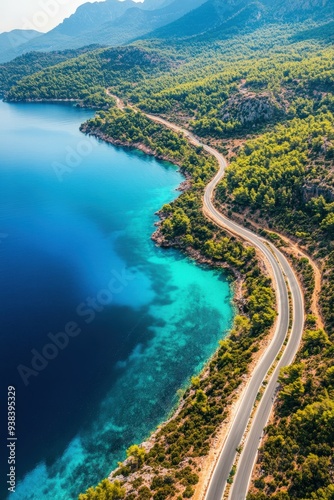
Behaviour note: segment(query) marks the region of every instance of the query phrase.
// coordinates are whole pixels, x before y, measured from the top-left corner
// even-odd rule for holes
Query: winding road
[[[215,157],[219,164],[219,170],[216,175],[206,188],[203,203],[204,213],[216,224],[249,242],[261,252],[273,278],[277,297],[278,317],[275,331],[272,341],[255,368],[244,392],[215,466],[205,496],[205,500],[222,500],[230,473],[236,458],[237,449],[241,444],[251,418],[251,424],[237,466],[237,470],[229,496],[229,500],[244,500],[246,497],[264,428],[268,421],[273,405],[278,386],[278,376],[281,368],[292,363],[297,352],[301,341],[304,323],[304,306],[303,295],[298,281],[293,270],[284,255],[273,245],[249,230],[233,222],[219,212],[213,204],[214,191],[225,173],[227,162],[223,155],[213,148],[200,142],[195,136],[188,131],[157,116],[148,114],[147,117],[185,135],[192,144],[203,147],[207,152]],[[270,378],[254,415],[252,415],[257,395],[263,382],[281,350],[288,335],[290,323],[289,291],[291,295],[292,313],[292,321],[291,334],[282,356]]]
[[[216,158],[219,164],[219,170],[216,175],[206,187],[203,202],[203,208],[205,215],[218,225],[248,242],[262,254],[265,264],[273,279],[273,283],[276,291],[278,315],[273,337],[269,345],[258,362],[243,392],[218,458],[214,466],[205,495],[205,500],[219,500],[223,498],[231,471],[237,457],[237,449],[245,441],[237,465],[237,469],[229,495],[229,500],[244,500],[247,494],[260,443],[273,406],[278,386],[278,376],[281,368],[292,363],[298,350],[302,337],[304,322],[304,303],[302,291],[293,269],[283,254],[271,243],[249,230],[228,219],[215,208],[213,201],[215,189],[225,173],[227,162],[223,155],[213,148],[200,142],[192,133],[162,118],[147,113],[148,118],[186,136],[191,143],[201,147]],[[257,396],[269,372],[281,351],[285,343],[285,347],[281,356],[269,378],[259,404],[254,413],[254,407]],[[289,317],[292,310],[292,318]]]
[[[289,295],[290,289],[292,304],[292,325],[291,334],[282,356],[269,381],[260,403],[252,419],[250,428],[237,466],[237,470],[229,496],[230,500],[245,500],[263,432],[269,418],[278,386],[277,382],[280,369],[292,362],[298,350],[302,336],[304,321],[304,308],[303,295],[294,272],[287,260],[276,247],[254,233],[231,221],[221,214],[213,205],[213,196],[215,188],[223,176],[227,165],[224,157],[211,147],[203,146],[207,151],[216,157],[220,165],[220,169],[216,176],[206,188],[204,200],[204,211],[213,221],[249,242],[260,251],[271,268],[277,295],[278,317],[275,333],[272,341],[257,365],[250,379],[241,401],[213,472],[206,496],[206,500],[220,500],[225,490],[228,478],[236,457],[236,450],[241,444],[253,410],[257,395],[267,374],[280,352],[289,331],[290,316]]]

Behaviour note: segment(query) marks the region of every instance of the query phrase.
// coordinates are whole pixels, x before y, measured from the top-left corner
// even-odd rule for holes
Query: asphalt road
[[[236,449],[240,446],[252,414],[257,395],[268,372],[280,351],[288,334],[290,321],[289,290],[291,294],[292,306],[292,328],[290,337],[279,363],[270,378],[257,409],[253,417],[239,461],[229,497],[230,500],[244,500],[246,497],[260,442],[272,408],[277,390],[277,381],[280,368],[291,364],[298,350],[302,336],[304,321],[304,308],[302,292],[293,270],[287,260],[276,247],[251,231],[231,221],[219,212],[213,205],[213,197],[216,186],[224,175],[227,164],[226,160],[218,151],[211,147],[203,144],[189,132],[165,120],[149,114],[148,117],[176,131],[181,132],[194,144],[203,147],[206,151],[215,156],[219,163],[219,170],[214,178],[206,188],[204,198],[204,211],[207,216],[220,226],[227,229],[247,241],[261,252],[266,262],[271,268],[277,298],[278,318],[274,335],[270,344],[259,361],[251,377],[240,401],[228,434],[216,464],[206,493],[205,500],[221,500],[223,496],[232,467],[236,457]]]
[[[245,500],[253,468],[257,457],[257,453],[263,433],[272,409],[278,385],[277,381],[279,373],[281,367],[289,365],[293,360],[298,350],[302,336],[304,321],[304,311],[303,296],[297,279],[289,263],[278,249],[250,231],[230,221],[216,210],[212,202],[213,193],[217,184],[223,176],[227,161],[215,150],[205,147],[205,149],[216,156],[220,165],[220,169],[216,177],[208,186],[205,193],[205,210],[211,218],[248,241],[260,250],[272,267],[278,304],[278,320],[275,333],[272,342],[259,362],[250,380],[239,407],[213,473],[206,496],[206,500],[220,500],[226,487],[228,478],[236,456],[236,449],[240,444],[248,423],[259,390],[265,377],[281,349],[285,340],[289,326],[289,303],[288,290],[285,280],[286,276],[291,294],[293,315],[291,336],[282,356],[270,379],[253,419],[238,464],[237,470],[229,496],[230,500]]]
[[[253,467],[255,464],[258,449],[264,428],[269,418],[278,386],[277,381],[280,369],[292,363],[299,347],[302,335],[304,318],[303,296],[295,276],[289,264],[283,255],[275,248],[275,253],[280,263],[287,278],[291,292],[293,304],[293,321],[291,334],[288,343],[280,360],[269,382],[264,395],[261,400],[239,461],[237,471],[229,497],[232,500],[242,500],[246,498]]]

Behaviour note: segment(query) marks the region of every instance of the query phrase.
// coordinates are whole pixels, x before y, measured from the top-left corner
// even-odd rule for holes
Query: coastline
[[[8,100],[4,99],[4,102],[15,103],[78,103],[82,101],[81,99],[68,99],[70,98],[64,99],[60,99],[52,98],[54,99],[48,98],[50,99],[28,99]]]
[[[180,184],[176,190],[181,192],[185,192],[191,189],[191,175],[183,169],[181,163],[167,155],[156,154],[156,151],[141,143],[137,143],[131,144],[128,142],[115,139],[107,135],[96,129],[89,130],[86,122],[80,126],[80,131],[86,135],[92,136],[104,142],[111,144],[115,146],[139,151],[153,157],[158,160],[167,162],[179,167],[180,171],[185,178]],[[178,249],[198,264],[208,266],[212,269],[224,270],[226,274],[226,278],[230,285],[233,291],[233,298],[230,303],[235,310],[235,315],[240,313],[243,300],[242,287],[244,280],[241,273],[227,264],[220,264],[209,258],[204,256],[200,251],[195,251],[192,247]],[[160,209],[156,214],[160,220],[155,224],[157,228],[150,238],[161,248],[177,248],[177,242],[167,242],[161,232],[161,224],[165,218]]]
[[[157,152],[142,143],[139,142],[131,144],[130,142],[124,141],[119,140],[107,135],[99,130],[94,128],[90,129],[87,122],[85,122],[80,126],[80,131],[86,135],[92,136],[102,141],[116,146],[140,151],[144,153],[149,156],[151,156],[160,161],[165,161],[170,163],[181,168],[181,163],[172,158],[167,155],[158,154]],[[185,177],[191,178],[182,169],[181,172]]]
[[[103,110],[109,109],[109,106],[104,107],[99,106],[95,106],[91,104],[89,105],[84,103],[83,99],[66,98],[60,99],[53,98],[45,99],[28,99],[8,100],[2,95],[2,99],[4,102],[16,104],[70,104],[74,105],[79,108],[84,109],[88,109],[94,111],[105,109]],[[1,100],[1,95],[0,98]]]
[[[156,217],[153,217],[153,213],[163,204],[159,202],[162,198],[165,201],[170,201],[179,194],[174,190],[184,178],[179,175],[181,174],[176,174],[176,168],[170,165],[166,165],[166,169],[161,163],[160,165],[156,162],[148,158],[145,159],[142,154],[130,153],[130,157],[131,156],[135,163],[135,167],[138,165],[141,169],[136,168],[136,176],[141,177],[145,169],[148,168],[148,171],[151,172],[151,176],[155,176],[155,173],[157,173],[157,178],[159,178],[161,173],[161,183],[159,180],[157,187],[158,196],[158,204],[152,202],[153,210],[148,207],[147,216],[147,224],[145,224],[148,229],[148,232],[145,231],[145,237],[147,242],[143,248],[150,246],[153,253],[154,250],[154,244],[150,242],[150,236],[154,229],[153,222],[157,221]],[[68,113],[69,115],[74,117],[75,124],[73,128],[73,132],[75,133],[75,143],[81,143],[82,139],[86,138],[79,132],[80,118],[82,122],[82,116],[86,116],[91,114],[87,112],[83,114],[74,110],[77,108],[72,108],[68,106],[61,105],[56,107],[60,108],[66,117]],[[176,397],[173,397],[175,395],[178,388],[184,385],[179,383],[175,388],[175,390],[169,393],[169,395],[167,391],[167,395],[172,397],[167,397],[169,401],[173,398],[172,402],[168,404],[167,411],[166,410],[166,403],[163,405],[164,401],[161,401],[161,405],[158,404],[158,411],[160,411],[160,418],[154,423],[160,423],[164,418],[170,409],[174,406],[177,401]],[[161,263],[172,261],[176,261],[180,260],[185,261],[189,259],[184,258],[177,252],[173,251],[168,253],[163,251],[164,255],[160,256],[160,250],[157,254],[156,251],[154,255],[158,255]],[[216,329],[214,332],[214,336],[208,338],[208,341],[211,345],[208,356],[203,355],[200,359],[203,361],[208,358],[213,352],[216,348],[218,342],[219,334],[220,330],[223,331],[223,329]],[[37,108],[39,114],[44,114],[48,120],[50,116],[51,116],[46,107],[46,111],[42,111],[43,106],[33,106],[30,110],[30,106],[26,105],[22,105],[24,106],[23,112],[26,112],[34,114]],[[110,159],[108,160],[110,154],[114,148],[109,148],[105,146],[103,149],[102,143],[96,147],[98,148],[102,148],[106,157],[106,166],[105,170],[109,178],[110,176]],[[92,186],[93,193],[96,193],[95,187],[100,185],[100,181],[101,171],[97,173],[96,168],[96,162],[94,162],[94,154],[91,162],[93,166],[92,171],[92,178],[97,178],[98,184]],[[110,463],[110,454],[106,453],[100,451],[100,458],[102,458],[102,452],[103,454],[103,461],[104,465],[107,464],[107,466],[104,470],[103,474],[107,475],[110,471],[112,467]],[[135,182],[135,178],[130,176],[127,179],[123,185],[125,186],[129,183],[133,183],[134,189],[138,189],[138,186],[141,185],[143,189],[145,187],[144,182],[140,184]],[[141,434],[141,438],[147,438],[148,432],[155,428],[155,425],[147,425],[145,421],[142,421],[145,427],[147,432],[142,435]],[[66,472],[71,470],[70,467],[68,469],[64,467],[64,475],[63,480],[67,477],[66,484],[66,488],[72,488],[71,482],[69,480]],[[70,447],[70,452],[68,456],[68,465],[72,464],[72,459],[75,455],[75,448]],[[126,442],[126,446],[123,445],[123,450],[122,448],[121,455],[119,452],[114,454],[112,458],[117,457],[117,456],[123,458],[123,451],[133,440],[133,439]],[[186,371],[186,375],[189,375],[195,372],[199,371],[199,369],[196,365],[196,362],[193,362],[194,368]],[[128,166],[127,165],[129,159],[129,155],[123,150],[124,163],[121,162],[120,165]],[[230,297],[225,295],[224,291],[226,291],[227,287],[222,281],[223,287],[221,297],[226,297],[227,301],[229,302]],[[102,478],[101,472],[98,474],[95,470],[94,481],[98,482],[101,476]],[[78,427],[78,421],[73,420],[73,425],[76,430]],[[40,490],[38,484],[36,484],[36,492],[38,492],[33,494],[37,496]],[[101,431],[106,431],[108,423],[105,428],[103,425],[99,426]],[[51,171],[51,185],[55,184],[54,183],[53,173]],[[108,200],[110,196],[110,189],[105,191]],[[94,472],[94,465],[88,467],[87,469],[89,473],[93,469]],[[132,199],[127,201],[128,207],[132,205]],[[201,288],[202,296],[206,294],[205,289]],[[174,259],[172,254],[179,254],[178,258]],[[203,276],[204,284],[205,285],[206,279],[210,276]],[[60,151],[62,152],[69,142],[65,142],[64,147]],[[105,203],[103,208],[109,207],[109,203]],[[87,487],[92,483],[88,482],[83,486]],[[119,449],[118,446],[113,447],[113,451]],[[168,289],[166,295],[166,297],[169,297],[169,286]],[[109,412],[109,419],[113,412],[111,407],[111,412]],[[212,281],[218,281],[217,275]],[[77,475],[73,483],[78,481],[78,477]],[[203,340],[199,337],[200,346]],[[104,352],[106,352],[106,356],[109,357],[108,350]],[[107,384],[108,392],[111,384]],[[123,402],[125,400],[124,406],[125,406],[127,399],[123,398]],[[228,316],[231,317],[231,311],[229,310]],[[15,104],[13,108],[15,114],[18,115],[15,111]],[[199,276],[199,274],[205,274],[202,272],[197,272]],[[211,277],[211,274],[219,274],[217,273],[208,273]],[[160,410],[161,407],[165,406],[165,409]],[[119,150],[117,154],[121,153],[120,148],[118,148]],[[159,356],[154,357],[159,361]],[[53,491],[53,486],[52,488],[50,484],[50,490]],[[41,157],[41,163],[45,159]],[[180,294],[179,297],[182,302],[182,297]],[[116,429],[115,433],[121,432]],[[43,481],[39,481],[39,486],[42,482],[43,485]],[[159,304],[159,295],[157,295],[158,299],[157,299]],[[210,307],[210,303],[206,301],[206,305],[207,303]],[[176,365],[178,368],[178,361],[176,361]],[[122,373],[120,364],[120,369],[119,373]],[[122,398],[120,398],[122,405],[123,407]],[[62,136],[61,128],[60,126],[60,133]],[[191,267],[195,268],[195,263]],[[116,466],[118,462],[113,462]],[[126,411],[123,415],[127,416]],[[85,459],[86,467],[88,464]],[[161,189],[161,198],[159,192]],[[167,346],[169,342],[167,337]],[[140,373],[137,368],[137,373],[141,374]],[[130,387],[129,391],[132,391],[131,386]],[[84,475],[85,473],[85,464],[84,467]],[[82,487],[78,492],[83,490]],[[141,223],[141,225],[137,227],[143,227]],[[86,294],[82,296],[86,298]],[[152,359],[151,355],[148,359]],[[92,421],[94,425],[94,417]],[[159,287],[156,291],[159,292]],[[222,288],[219,286],[218,290]],[[95,357],[97,363],[99,362]],[[50,472],[50,479],[52,476]],[[133,169],[129,170],[133,172]],[[104,179],[103,175],[101,179]],[[143,179],[146,179],[145,175]],[[159,337],[157,334],[157,340]],[[153,396],[154,394],[153,390],[152,392]],[[96,453],[98,455],[98,449]],[[74,258],[76,259],[75,253]],[[157,267],[160,268],[159,264]],[[151,182],[148,180],[149,184]],[[108,249],[110,246],[108,244]],[[192,271],[190,268],[190,273]],[[166,273],[169,275],[171,273]],[[175,308],[172,306],[173,310]],[[129,377],[127,379],[129,382]],[[166,183],[167,180],[168,186]],[[156,282],[159,283],[159,280]],[[165,383],[168,384],[168,381]],[[73,110],[71,113],[71,109]],[[99,159],[101,158],[99,155]],[[183,315],[185,318],[187,317]],[[139,427],[139,431],[141,430]],[[10,105],[7,106],[10,107]],[[189,266],[189,264],[186,265]],[[159,273],[162,274],[162,272]],[[220,301],[223,302],[223,300]],[[77,303],[74,304],[77,305]],[[211,341],[214,340],[214,342]],[[102,344],[105,345],[105,343]],[[134,430],[137,431],[137,429]],[[94,462],[91,463],[94,464]],[[26,488],[26,486],[23,487]]]
[[[219,362],[221,351],[225,349],[225,345],[231,345],[231,349],[246,351],[247,363],[242,364],[244,370],[238,373],[237,380],[229,382],[230,387],[227,392],[223,414],[210,439],[210,444],[205,454],[197,459],[185,458],[182,463],[187,469],[191,468],[198,478],[196,490],[189,484],[187,489],[191,488],[191,497],[198,499],[199,492],[205,489],[208,471],[212,466],[222,442],[226,437],[229,429],[229,425],[233,420],[232,416],[238,407],[239,396],[247,386],[248,375],[253,369],[269,342],[270,338],[273,334],[272,327],[257,339],[252,339],[252,356],[243,346],[243,340],[236,336],[236,330],[231,328],[217,350],[205,363],[199,375],[195,377],[199,382],[200,387],[210,384],[211,369]],[[207,257],[190,246],[186,248],[178,244],[177,239],[173,241],[167,241],[161,230],[162,223],[167,218],[160,210],[157,214],[161,220],[156,223],[157,228],[151,238],[159,247],[170,248],[175,248],[183,252],[200,265],[206,265],[216,269],[223,269],[233,291],[231,303],[235,313],[235,317],[242,313],[246,303],[246,288],[245,279],[240,271],[226,262],[220,264],[212,258]],[[171,411],[167,419],[156,428],[140,446],[147,456],[153,453],[155,449],[161,445],[161,437],[167,428],[174,426],[176,421],[184,418],[183,414],[189,407],[194,405],[193,401],[198,391],[193,384],[193,377],[185,389],[179,401]],[[121,482],[130,499],[133,491],[132,484],[143,480],[147,489],[157,470],[149,465],[134,464],[133,457],[129,456],[123,463],[119,464],[119,468],[111,472],[108,479],[112,482]],[[187,179],[178,189],[185,192],[191,189],[191,175],[183,169],[181,163],[167,155],[158,154],[155,150],[141,143],[132,143],[113,138],[85,122],[80,128],[81,132],[94,136],[98,139],[117,146],[139,150],[162,161],[167,161],[179,167]],[[256,256],[257,264],[262,267]],[[162,473],[166,472],[166,469],[162,469]],[[225,402],[222,398],[221,403]]]

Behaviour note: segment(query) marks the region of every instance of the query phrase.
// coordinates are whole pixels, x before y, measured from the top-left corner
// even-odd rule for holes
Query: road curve
[[[288,286],[290,290],[292,305],[292,329],[288,343],[280,360],[269,381],[260,403],[253,417],[248,435],[239,460],[237,470],[229,496],[229,500],[244,500],[246,497],[260,442],[271,411],[277,390],[277,381],[280,368],[289,364],[293,361],[301,341],[304,323],[304,307],[302,291],[293,270],[287,260],[276,247],[251,231],[231,221],[217,210],[213,203],[214,190],[224,175],[227,165],[226,159],[215,149],[202,143],[191,133],[159,117],[152,115],[146,115],[151,119],[185,135],[194,145],[202,147],[216,158],[219,164],[219,170],[216,175],[206,188],[204,196],[204,213],[218,225],[232,232],[250,243],[260,251],[271,268],[277,298],[278,316],[275,333],[269,346],[258,363],[252,375],[244,392],[228,434],[213,471],[204,500],[220,500],[223,496],[231,470],[236,458],[236,450],[241,443],[254,407],[256,397],[269,370],[272,366],[283,345],[289,330],[290,316],[289,297]]]

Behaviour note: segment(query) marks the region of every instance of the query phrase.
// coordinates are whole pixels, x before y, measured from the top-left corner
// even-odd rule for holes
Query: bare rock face
[[[284,106],[271,94],[267,92],[263,93],[256,93],[244,91],[239,91],[239,93],[233,95],[226,101],[221,110],[221,117],[224,122],[235,121],[239,122],[242,126],[247,127],[255,126],[256,124],[270,122],[279,117],[283,116],[286,112]]]

